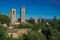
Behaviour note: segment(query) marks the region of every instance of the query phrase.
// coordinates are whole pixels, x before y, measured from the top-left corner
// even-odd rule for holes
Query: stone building
[[[36,24],[37,23],[38,23],[36,18],[35,20],[34,18]]]
[[[14,9],[11,9],[8,15],[10,19],[10,24],[13,25],[16,21],[16,9],[12,8]]]
[[[41,23],[42,21],[42,17],[39,17],[39,18],[38,22]]]
[[[25,23],[25,7],[23,5],[20,9],[20,19],[21,17],[20,21],[21,23]]]
[[[8,36],[14,38],[18,38],[19,36],[17,32],[18,29],[12,28],[8,28],[7,31]]]
[[[12,28],[8,28],[7,31],[8,37],[17,38],[23,36],[24,34],[27,35],[29,34],[27,33],[33,29],[24,29]],[[41,29],[39,29],[38,32],[41,33]]]
[[[8,28],[7,31],[8,36],[13,38],[17,38],[25,34],[28,35],[28,33],[26,33],[32,29],[24,29],[12,28]]]

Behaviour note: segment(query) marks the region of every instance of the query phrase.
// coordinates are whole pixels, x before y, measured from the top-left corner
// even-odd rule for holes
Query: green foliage
[[[34,26],[31,24],[20,24],[19,23],[18,28],[22,29],[23,28],[32,28]]]
[[[39,27],[41,27],[37,24],[33,24],[32,30],[39,30]]]
[[[19,40],[24,40],[25,36],[22,36],[17,39]]]
[[[41,24],[20,24],[19,23],[18,28],[22,29],[23,28],[31,28],[33,30],[45,29],[47,27],[45,25]]]
[[[0,23],[2,24],[7,23],[7,25],[10,21],[9,17],[5,15],[0,14]]]
[[[56,29],[52,29],[51,31],[50,29],[51,35],[49,39],[50,40],[60,40],[60,32]]]
[[[39,19],[39,24],[44,24],[45,22],[43,18],[41,16]]]
[[[43,24],[20,24],[19,23],[18,28],[44,28],[46,26]]]
[[[20,24],[19,23],[18,28],[22,29],[25,28],[29,29],[27,28],[33,29],[27,33],[29,34],[27,35],[23,34],[25,35],[22,36],[18,38],[13,38],[7,37],[7,35],[6,28],[0,25],[0,40],[60,40],[60,21],[57,21],[57,18],[55,16],[51,22],[50,22],[49,26],[47,26],[45,21],[42,19],[41,22],[42,23],[36,24],[34,19],[30,19],[29,22],[30,23],[32,24]],[[0,23],[3,23],[1,24],[6,23],[8,24],[10,21],[11,20],[7,17],[9,16],[7,16],[0,14]],[[38,30],[41,29],[42,31],[42,33],[39,33]]]
[[[26,34],[25,36],[25,34],[22,36],[17,39],[19,40],[46,40],[45,36],[43,34],[36,31],[29,31],[27,36]]]
[[[43,29],[42,33],[44,34],[47,40],[60,40],[60,31],[57,30],[59,29],[55,29],[51,27],[45,27],[47,28]]]
[[[55,15],[51,23],[51,26],[54,28],[58,27],[58,22],[56,17]]]
[[[46,26],[42,24],[33,24],[32,30],[33,29],[34,30],[45,29]]]
[[[21,24],[20,25],[19,23],[18,28],[24,28],[25,26]]]
[[[6,28],[0,25],[0,40],[4,40],[7,36]]]
[[[58,27],[60,27],[60,21],[58,21]]]
[[[45,36],[43,34],[36,31],[30,31],[28,37],[29,40],[46,40]]]
[[[60,40],[60,21],[57,21],[57,18],[55,16],[52,21],[49,22],[49,25],[46,25],[46,22],[42,19],[42,22],[38,24],[34,23],[34,22],[32,22],[32,19],[30,19],[30,23],[31,23],[31,25],[28,24],[27,25],[20,25],[20,27],[22,27],[22,28],[31,28],[32,30],[28,33],[29,35],[25,35],[23,36],[23,40],[26,40],[27,39],[27,40]],[[42,33],[38,33],[38,31],[35,31],[40,29],[42,30]],[[25,26],[23,27],[23,26]],[[44,34],[44,35],[43,34]],[[42,37],[43,36],[43,37]],[[43,38],[43,39],[42,39]]]
[[[35,24],[35,20],[32,18],[30,18],[29,23],[34,24]]]

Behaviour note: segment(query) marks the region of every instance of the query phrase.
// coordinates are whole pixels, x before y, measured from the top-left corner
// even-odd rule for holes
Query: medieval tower
[[[10,11],[8,17],[9,15],[10,20],[10,24],[13,25],[16,21],[16,9],[12,8],[14,9],[10,9],[12,10]]]
[[[25,23],[25,7],[23,5],[20,9],[20,21],[21,23]]]

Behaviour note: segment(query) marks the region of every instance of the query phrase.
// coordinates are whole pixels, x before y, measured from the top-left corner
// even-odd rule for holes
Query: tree
[[[43,18],[41,16],[39,19],[39,23],[42,24],[46,23],[45,22]]]
[[[36,31],[30,31],[28,37],[29,40],[46,40],[45,36],[43,34]]]
[[[58,26],[58,22],[56,17],[55,15],[52,21],[51,25],[53,28],[57,28]]]
[[[21,18],[18,18],[18,22],[22,21],[21,20]]]
[[[25,33],[24,35],[18,38],[18,40],[46,40],[45,36],[43,34],[36,31],[29,31],[27,36]]]
[[[34,24],[35,24],[35,20],[32,18],[30,18],[29,23]]]
[[[1,25],[0,26],[0,40],[3,40],[7,37],[6,28]]]
[[[25,27],[23,24],[19,24],[18,27],[19,28],[21,29]]]
[[[2,24],[6,23],[9,24],[10,20],[10,18],[8,16],[0,14],[0,23]]]
[[[49,38],[49,40],[60,40],[60,32],[56,29],[52,29],[51,31],[50,29],[51,35]]]
[[[20,24],[19,23],[18,28],[22,29],[23,28],[32,28],[34,26],[31,24]]]

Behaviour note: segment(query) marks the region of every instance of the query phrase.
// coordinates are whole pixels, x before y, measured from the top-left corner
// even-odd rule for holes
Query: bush
[[[6,28],[0,25],[0,40],[4,40],[7,36]]]
[[[46,40],[45,36],[43,34],[36,31],[30,31],[28,35],[28,39],[31,40]]]
[[[18,28],[22,29],[23,28],[32,28],[34,26],[31,24],[26,24],[22,25],[24,24],[20,24],[19,23]]]

